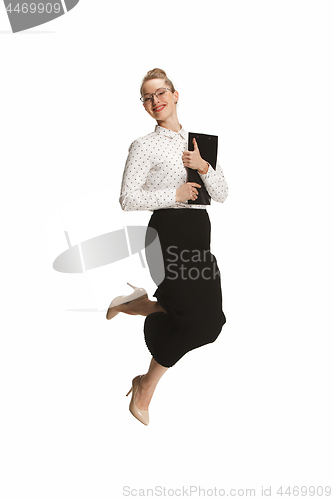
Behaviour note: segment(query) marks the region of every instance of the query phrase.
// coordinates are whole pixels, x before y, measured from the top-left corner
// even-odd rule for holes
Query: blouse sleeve
[[[225,201],[227,197],[229,192],[227,183],[220,165],[217,160],[216,169],[215,171],[211,165],[207,162],[209,166],[208,170],[206,174],[199,174],[203,181],[206,189],[209,194],[213,200],[221,203]]]
[[[151,165],[148,155],[147,155],[141,142],[137,139],[129,146],[129,153],[126,162],[122,180],[121,191],[119,200],[121,207],[124,211],[145,210],[153,210],[163,208],[167,208],[175,204],[176,196],[176,188],[164,189],[158,189],[153,191],[149,191],[146,185],[146,181]]]

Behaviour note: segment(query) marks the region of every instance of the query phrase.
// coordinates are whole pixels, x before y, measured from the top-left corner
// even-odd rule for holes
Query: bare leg
[[[152,359],[147,373],[141,377],[139,386],[135,398],[135,404],[139,410],[147,410],[158,382],[162,376],[169,368],[163,366],[156,362],[154,358]],[[152,301],[145,297],[140,297],[126,304],[122,304],[116,307],[118,311],[133,315],[140,315],[147,316],[154,312],[162,312],[166,313],[165,309],[160,305],[158,301]]]
[[[116,311],[122,312],[133,315],[141,315],[146,316],[154,312],[162,312],[166,313],[165,309],[160,305],[158,301],[152,301],[145,297],[140,297],[134,300],[133,300],[128,303],[122,304],[116,307]]]
[[[163,366],[156,362],[152,357],[148,372],[141,377],[140,384],[136,394],[135,400],[135,404],[137,408],[143,410],[147,410],[158,382],[162,376],[169,368]]]

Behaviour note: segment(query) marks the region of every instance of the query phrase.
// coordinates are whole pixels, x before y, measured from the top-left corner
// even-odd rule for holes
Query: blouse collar
[[[165,128],[158,125],[155,126],[155,131],[157,134],[161,134],[172,139],[178,135],[180,135],[183,139],[188,140],[188,132],[186,132],[183,128],[178,132],[173,131]]]

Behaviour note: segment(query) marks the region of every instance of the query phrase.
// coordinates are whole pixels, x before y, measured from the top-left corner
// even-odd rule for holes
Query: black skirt
[[[154,294],[160,304],[168,312],[155,312],[150,314],[145,318],[144,327],[145,342],[154,359],[163,366],[170,367],[189,351],[215,341],[226,321],[222,308],[222,297],[220,273],[215,256],[210,251],[211,226],[208,213],[205,209],[172,208],[155,210],[150,219],[148,226],[154,228],[158,234],[163,256],[165,277],[158,287]],[[148,244],[148,230],[146,236],[146,257],[152,278],[154,279],[152,256],[147,250]]]

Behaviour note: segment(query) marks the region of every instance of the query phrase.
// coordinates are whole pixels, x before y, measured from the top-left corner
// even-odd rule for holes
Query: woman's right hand
[[[198,196],[198,192],[196,188],[197,187],[201,188],[201,185],[197,183],[193,182],[188,182],[180,186],[176,191],[176,202],[184,202],[188,200],[196,200]]]

